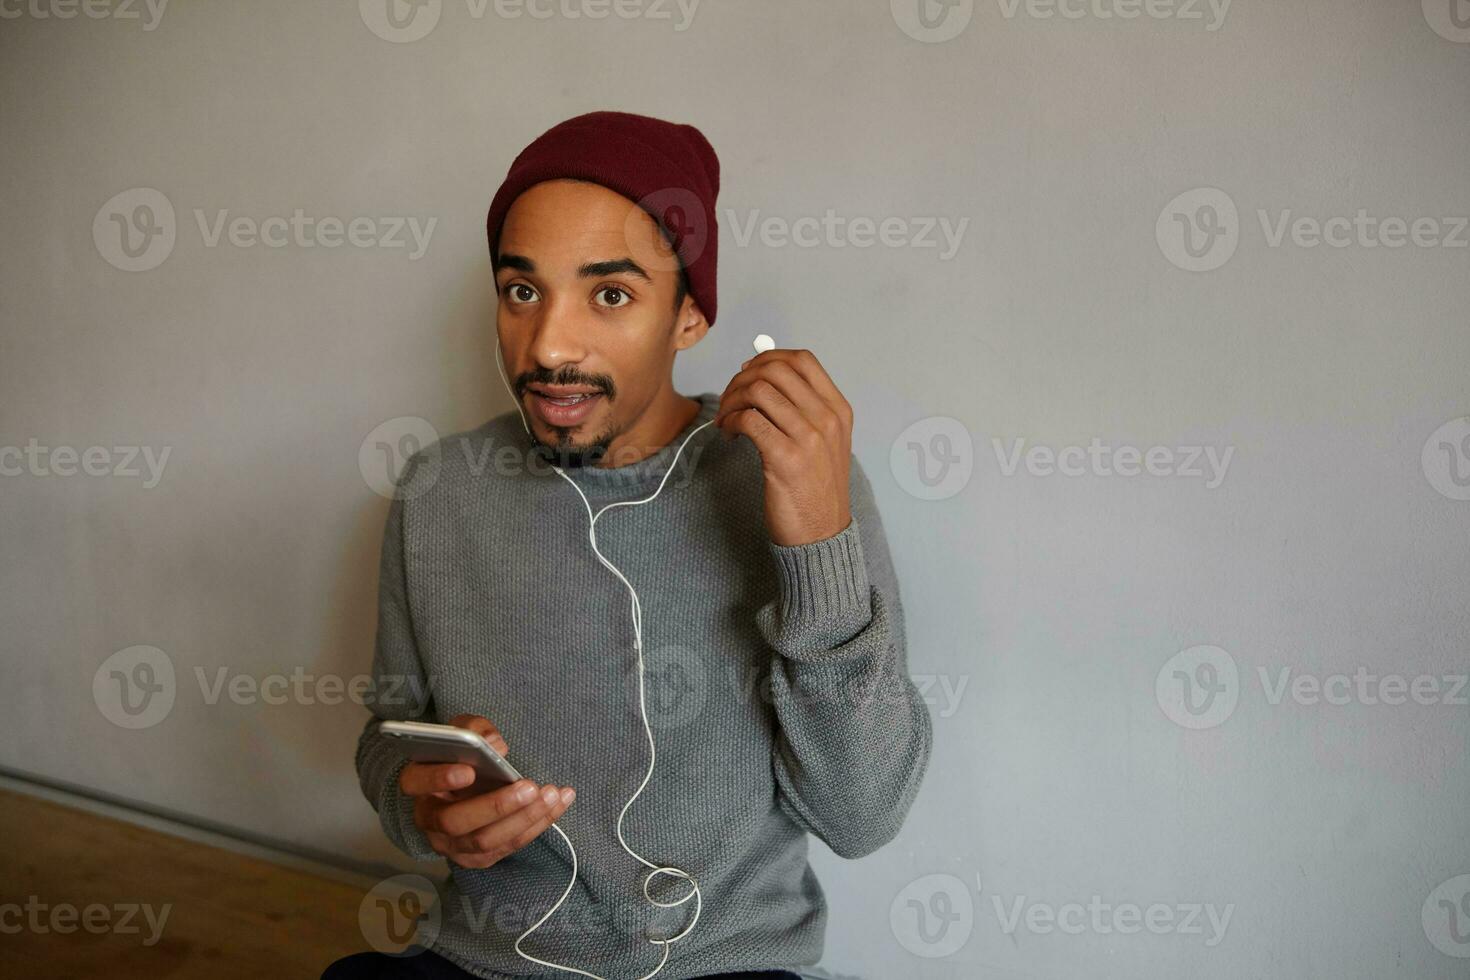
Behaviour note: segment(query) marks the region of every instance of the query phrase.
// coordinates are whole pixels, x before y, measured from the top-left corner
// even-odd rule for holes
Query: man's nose
[[[586,356],[587,325],[581,311],[568,301],[554,301],[546,303],[535,325],[529,352],[537,365],[555,371],[564,363],[580,363]]]

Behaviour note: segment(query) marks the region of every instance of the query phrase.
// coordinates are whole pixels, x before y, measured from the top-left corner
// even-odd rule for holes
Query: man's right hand
[[[532,842],[565,812],[575,796],[574,789],[547,784],[540,786],[527,779],[467,798],[458,793],[475,781],[475,771],[466,764],[435,764],[410,762],[401,769],[399,780],[401,792],[415,799],[414,820],[435,851],[465,868],[487,868]],[[448,723],[480,733],[501,755],[508,755],[508,747],[501,733],[487,718],[465,714],[453,719]]]

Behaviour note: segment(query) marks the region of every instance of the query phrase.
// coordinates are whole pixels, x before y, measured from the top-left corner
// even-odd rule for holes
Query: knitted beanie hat
[[[575,178],[600,184],[638,203],[663,229],[686,273],[691,294],[712,326],[716,317],[716,275],[718,232],[715,204],[719,188],[719,162],[713,147],[696,127],[619,111],[595,111],[563,121],[539,136],[516,157],[490,205],[487,220],[487,233],[491,257],[498,257],[499,237],[506,216],[517,196],[536,183],[557,178]]]

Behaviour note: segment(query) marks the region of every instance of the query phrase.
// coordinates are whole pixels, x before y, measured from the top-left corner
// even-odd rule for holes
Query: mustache
[[[517,394],[523,397],[529,385],[533,383],[547,385],[581,385],[595,388],[611,400],[616,397],[616,387],[611,378],[604,375],[590,375],[571,370],[555,372],[548,369],[540,369],[523,373],[517,376],[515,383]]]

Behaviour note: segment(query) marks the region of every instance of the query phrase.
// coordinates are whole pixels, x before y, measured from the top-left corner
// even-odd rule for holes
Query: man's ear
[[[693,347],[703,339],[709,328],[709,324],[693,296],[686,296],[675,318],[674,341],[674,350],[679,351]]]

